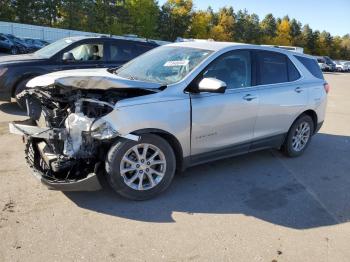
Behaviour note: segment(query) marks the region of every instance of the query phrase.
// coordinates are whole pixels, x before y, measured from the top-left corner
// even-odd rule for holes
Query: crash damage
[[[11,133],[22,135],[26,144],[25,153],[27,162],[34,174],[38,178],[47,186],[52,189],[67,191],[83,190],[88,191],[97,190],[101,188],[97,176],[103,169],[106,154],[112,143],[122,137],[126,139],[138,140],[138,136],[131,134],[119,134],[104,117],[116,110],[118,101],[129,98],[151,94],[159,91],[159,86],[149,86],[149,83],[134,83],[134,87],[128,80],[93,77],[87,78],[83,76],[77,77],[68,77],[58,78],[53,81],[43,78],[27,84],[28,89],[19,94],[26,102],[29,119],[24,121],[11,123],[9,127]],[[45,85],[37,83],[45,83]]]

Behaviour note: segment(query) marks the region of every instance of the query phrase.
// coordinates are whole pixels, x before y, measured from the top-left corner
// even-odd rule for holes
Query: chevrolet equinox
[[[104,175],[113,189],[122,196],[139,201],[153,197],[166,189],[170,184],[176,171],[205,162],[268,148],[278,148],[290,157],[300,156],[309,145],[312,137],[320,128],[324,120],[329,85],[325,81],[316,60],[310,56],[272,47],[208,41],[204,42],[194,41],[165,45],[154,49],[138,57],[119,68],[70,70],[52,73],[34,78],[27,83],[26,90],[18,95],[25,99],[30,119],[11,123],[9,128],[12,133],[23,135],[26,145],[25,150],[26,160],[35,175],[49,188],[64,191],[100,189],[99,178]]]

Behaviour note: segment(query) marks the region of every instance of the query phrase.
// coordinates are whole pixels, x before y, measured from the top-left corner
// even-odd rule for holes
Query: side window
[[[141,44],[136,44],[137,54],[138,55],[140,55],[156,47],[156,46],[144,44],[140,43]]]
[[[137,56],[137,51],[135,47],[136,46],[126,41],[121,41],[117,43],[111,43],[109,46],[110,60],[113,61],[119,61],[123,62],[128,61],[132,59]]]
[[[85,44],[78,46],[67,52],[71,52],[73,56],[75,61],[98,61],[103,60],[103,44]]]
[[[311,74],[317,78],[322,79],[324,79],[322,72],[318,64],[315,59],[312,59],[304,57],[299,56],[295,56],[306,68]]]
[[[257,69],[258,77],[258,84],[263,85],[279,83],[288,82],[288,72],[287,57],[284,55],[276,52],[264,51],[260,51],[257,53],[258,61],[258,71]]]
[[[4,41],[6,39],[4,37],[0,36],[0,41]]]
[[[203,74],[203,78],[215,78],[225,82],[228,89],[231,89],[251,86],[251,56],[249,51],[234,51],[229,53],[218,58],[207,67]]]
[[[299,72],[295,66],[290,60],[291,59],[287,58],[288,62],[288,68],[289,82],[298,80],[301,76]]]

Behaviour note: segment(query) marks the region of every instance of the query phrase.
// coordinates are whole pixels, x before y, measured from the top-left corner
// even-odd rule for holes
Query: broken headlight
[[[101,140],[110,139],[115,137],[119,135],[119,133],[112,127],[110,123],[103,119],[99,119],[92,124],[90,133],[93,138]]]

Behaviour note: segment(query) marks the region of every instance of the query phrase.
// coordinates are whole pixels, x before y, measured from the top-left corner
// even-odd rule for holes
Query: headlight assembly
[[[110,139],[115,137],[119,135],[119,133],[111,126],[109,122],[108,122],[103,119],[99,119],[92,124],[90,133],[93,138],[101,140]]]

